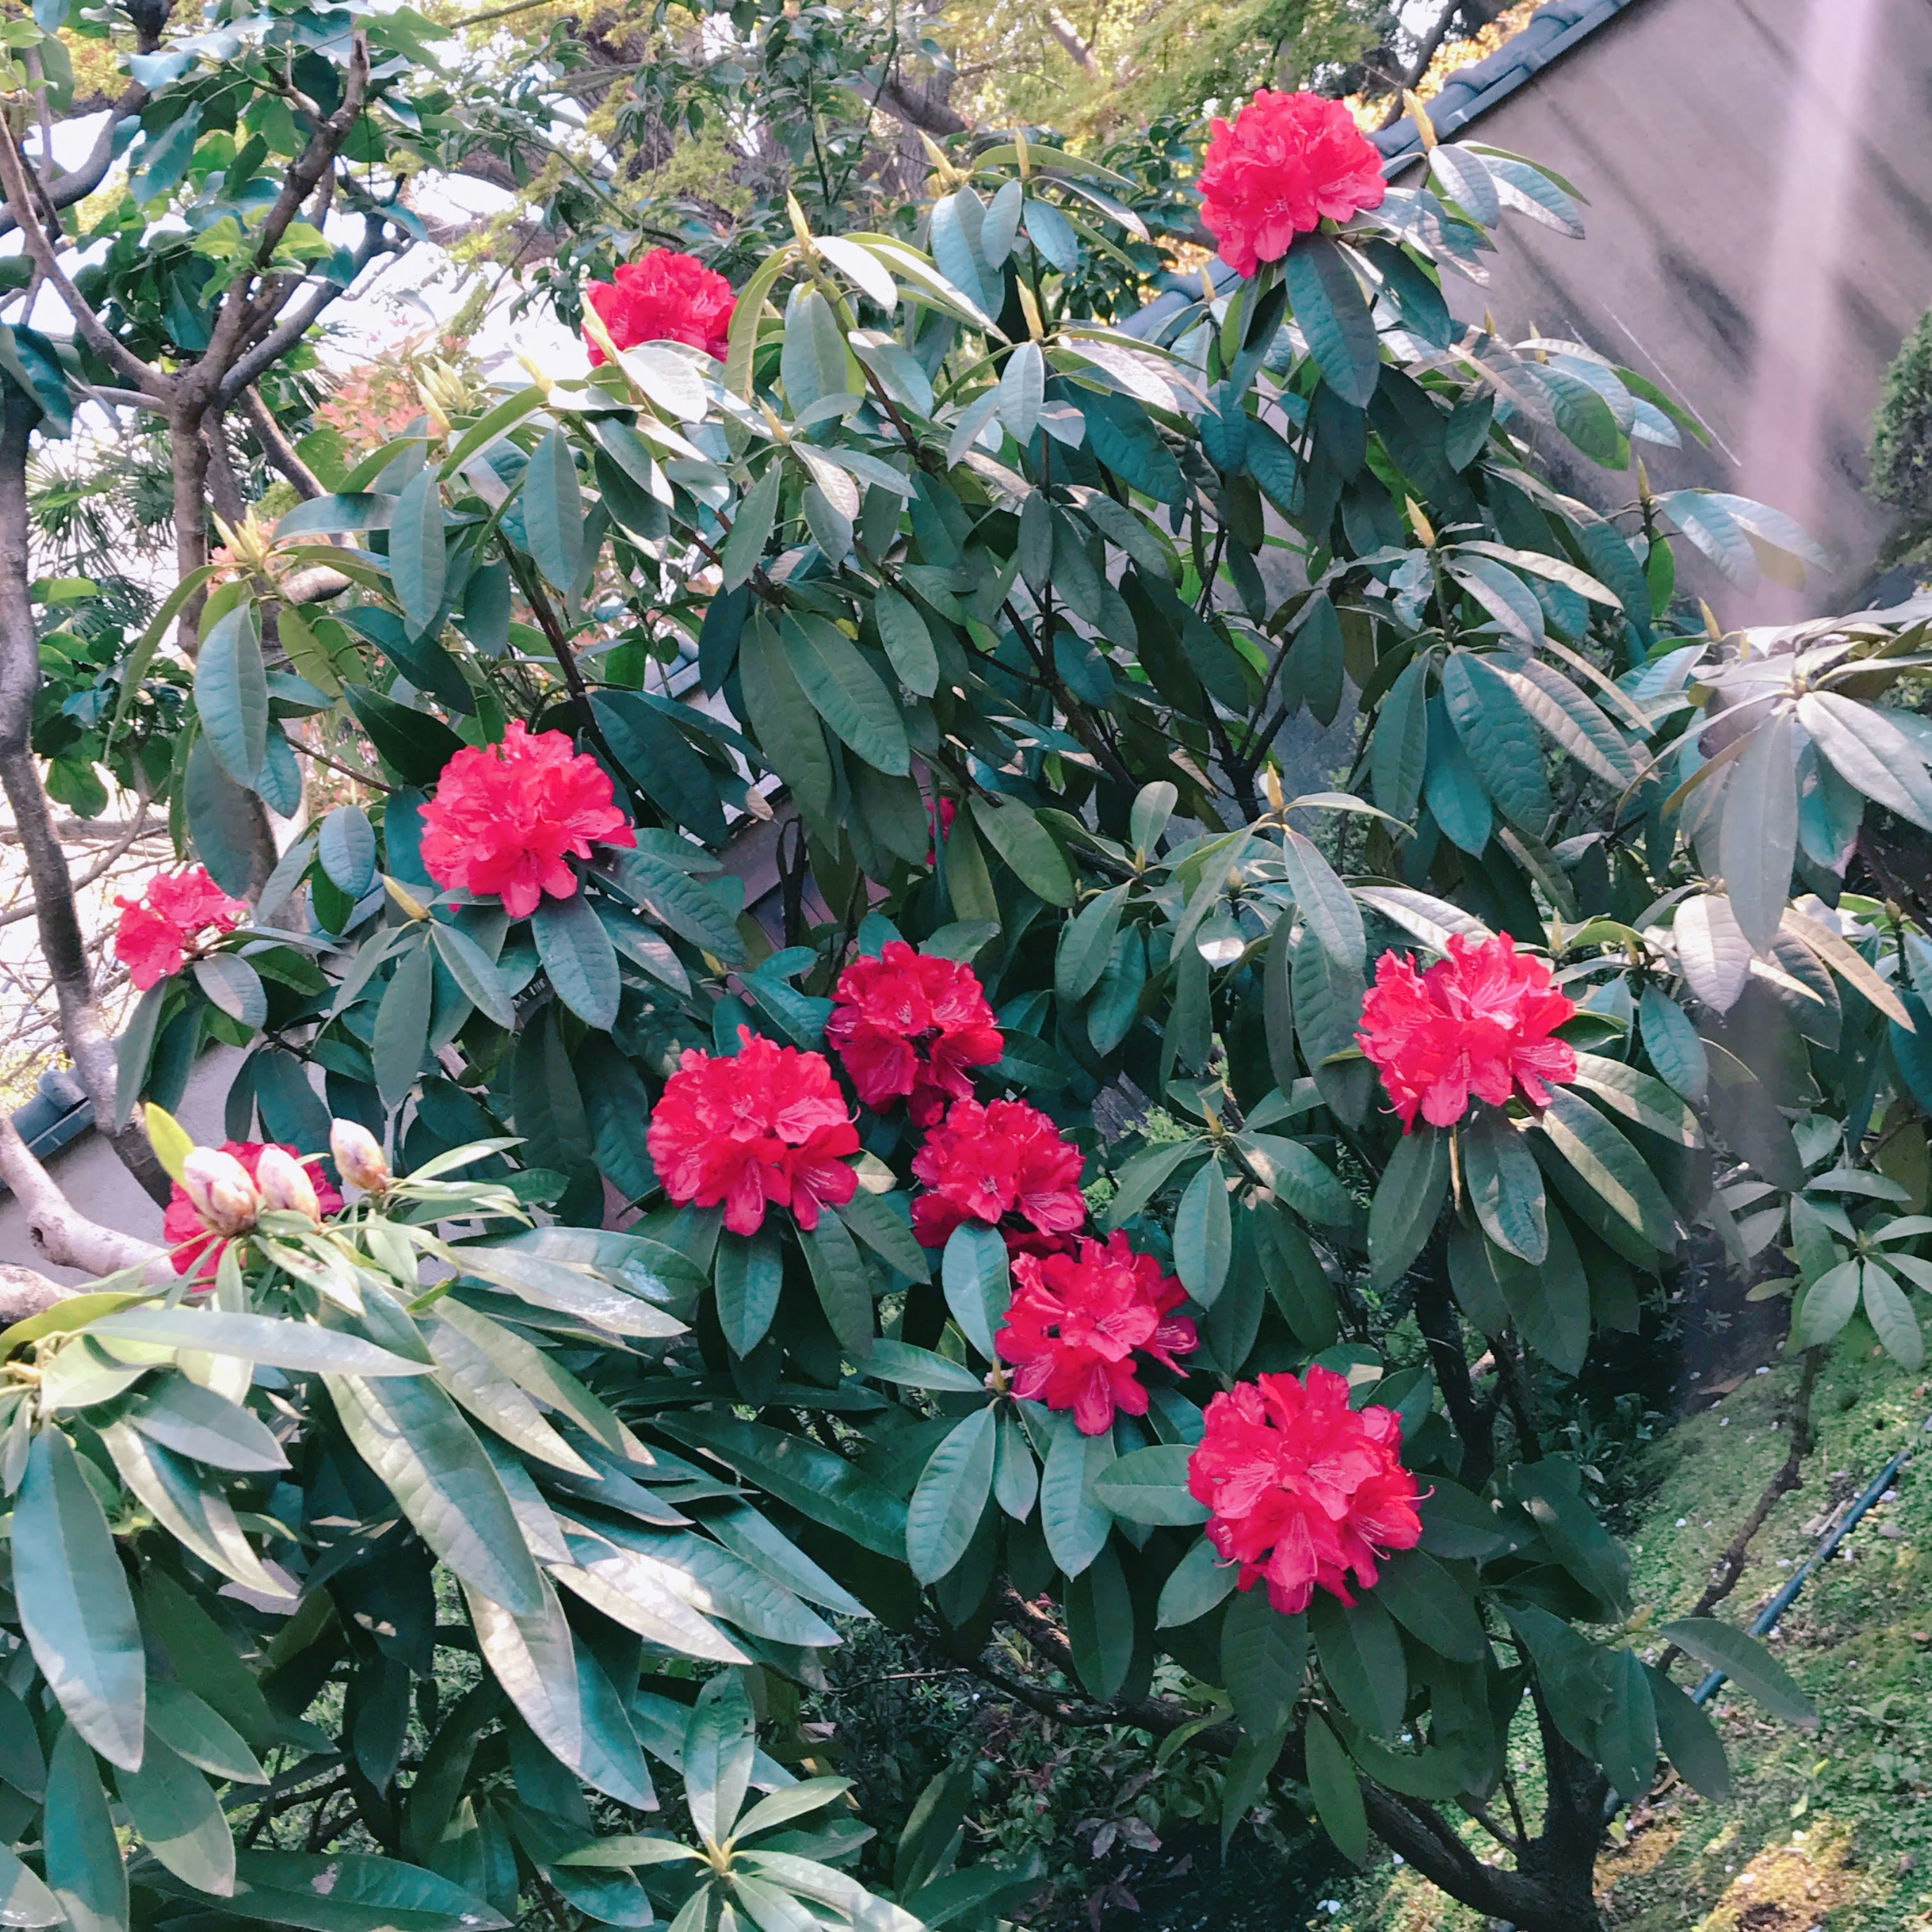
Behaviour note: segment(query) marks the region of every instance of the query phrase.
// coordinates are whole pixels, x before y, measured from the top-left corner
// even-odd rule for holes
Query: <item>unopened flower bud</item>
[[[379,1192],[388,1188],[392,1177],[380,1142],[367,1129],[355,1121],[338,1118],[332,1121],[330,1138],[331,1151],[344,1180],[367,1192]]]
[[[200,1219],[211,1232],[225,1236],[242,1234],[253,1227],[262,1203],[261,1193],[245,1168],[234,1156],[219,1149],[197,1147],[190,1150],[184,1162],[179,1183]]]
[[[314,1180],[306,1166],[277,1144],[266,1146],[258,1158],[256,1178],[264,1207],[298,1213],[319,1222],[322,1211]]]

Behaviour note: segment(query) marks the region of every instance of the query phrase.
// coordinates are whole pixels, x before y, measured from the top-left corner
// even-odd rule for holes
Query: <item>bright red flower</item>
[[[434,797],[422,808],[422,858],[436,883],[479,896],[498,896],[513,919],[532,914],[543,895],[567,898],[578,890],[578,879],[566,858],[590,856],[592,841],[634,848],[635,832],[614,802],[611,779],[592,756],[574,752],[567,734],[556,730],[531,735],[521,720],[512,720],[500,744],[459,750],[443,768]]]
[[[590,284],[586,297],[619,350],[654,340],[675,341],[700,349],[722,361],[728,352],[735,297],[729,281],[692,256],[658,247],[637,262],[620,266],[613,283]],[[596,367],[607,360],[602,349],[586,335],[590,361]]]
[[[848,1160],[861,1143],[825,1057],[778,1045],[741,1028],[740,1053],[725,1058],[686,1049],[652,1116],[647,1133],[647,1148],[671,1201],[706,1207],[724,1204],[725,1226],[747,1236],[762,1226],[768,1203],[790,1207],[802,1228],[815,1228],[822,1206],[848,1203],[856,1192],[856,1175]]]
[[[1549,1101],[1546,1082],[1573,1080],[1577,1069],[1574,1049],[1552,1034],[1577,1011],[1574,1002],[1552,985],[1550,966],[1537,956],[1518,952],[1505,933],[1475,945],[1459,934],[1450,938],[1448,956],[1418,975],[1411,956],[1386,952],[1378,963],[1376,985],[1366,998],[1358,1043],[1378,1068],[1406,1132],[1412,1130],[1418,1110],[1434,1126],[1450,1126],[1467,1113],[1471,1096],[1501,1106],[1518,1090],[1531,1105],[1540,1107]]]
[[[927,1248],[942,1248],[956,1228],[968,1219],[997,1226],[1015,1216],[1041,1236],[1065,1237],[1084,1225],[1087,1209],[1079,1184],[1083,1157],[1042,1112],[1023,1102],[999,1100],[986,1106],[961,1099],[932,1131],[912,1163],[912,1174],[928,1189],[912,1205],[912,1223],[916,1238]],[[1009,1240],[1032,1248],[1040,1245],[1010,1223]],[[1044,1245],[1063,1248],[1066,1242],[1054,1239]]]
[[[1344,221],[1358,211],[1380,206],[1387,190],[1379,154],[1342,103],[1306,92],[1286,94],[1260,89],[1232,124],[1217,117],[1198,180],[1203,224],[1216,236],[1222,258],[1244,277],[1254,275],[1260,262],[1281,260],[1298,234],[1313,230],[1323,217]]]
[[[230,932],[248,910],[244,902],[231,898],[217,885],[204,867],[197,866],[175,874],[158,874],[149,880],[140,899],[118,896],[114,903],[122,910],[114,943],[115,956],[128,967],[132,984],[143,992],[179,970],[191,947],[211,932],[217,934]]]
[[[1139,1381],[1135,1351],[1142,1350],[1171,1369],[1198,1342],[1194,1322],[1169,1312],[1186,1299],[1186,1290],[1150,1256],[1136,1253],[1118,1232],[1106,1241],[1082,1238],[1076,1254],[1015,1255],[1012,1266],[1015,1290],[1005,1322],[994,1340],[999,1358],[1016,1366],[1012,1389],[1020,1397],[1043,1401],[1052,1410],[1071,1410],[1081,1433],[1096,1436],[1110,1427],[1117,1409],[1136,1416],[1147,1412],[1149,1393]]]
[[[164,1214],[164,1234],[172,1251],[171,1258],[177,1274],[212,1276],[228,1241],[204,1224],[184,1189],[176,1181]],[[271,1144],[299,1160],[303,1159],[296,1148],[286,1144],[227,1141],[220,1150],[236,1158],[252,1179],[256,1176],[261,1156]],[[339,1190],[310,1160],[304,1164],[314,1184],[319,1208],[325,1216],[340,1210],[344,1202]]]
[[[1204,1433],[1190,1457],[1188,1490],[1210,1513],[1206,1534],[1222,1558],[1240,1564],[1238,1587],[1245,1591],[1264,1579],[1274,1607],[1290,1614],[1306,1609],[1317,1585],[1351,1604],[1350,1580],[1366,1588],[1376,1583],[1379,1557],[1415,1546],[1421,1534],[1414,1479],[1401,1462],[1400,1421],[1394,1410],[1373,1406],[1352,1411],[1346,1378],[1318,1365],[1310,1365],[1305,1382],[1289,1373],[1266,1373],[1214,1396],[1206,1412]]]
[[[858,958],[841,974],[826,1033],[866,1106],[880,1111],[897,1096],[908,1096],[908,1118],[918,1126],[928,1128],[940,1118],[950,1100],[971,1097],[971,1069],[998,1060],[1004,1050],[1004,1039],[976,975],[962,962],[920,953],[904,940],[887,942],[880,958]]]

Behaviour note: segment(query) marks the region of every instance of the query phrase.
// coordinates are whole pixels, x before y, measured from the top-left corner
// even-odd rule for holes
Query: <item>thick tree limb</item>
[[[76,205],[95,190],[104,180],[112,164],[114,138],[118,124],[130,116],[138,113],[149,98],[148,89],[138,83],[130,83],[116,100],[106,105],[106,120],[88,154],[76,169],[56,176],[46,185],[46,199],[56,211]],[[9,212],[0,210],[0,237],[16,231],[17,224]]]
[[[26,1144],[9,1115],[0,1112],[0,1176],[22,1207],[37,1248],[52,1263],[104,1276],[126,1268],[166,1262],[166,1250],[89,1220],[70,1203],[56,1182]],[[50,1281],[47,1306],[65,1292]]]
[[[241,399],[244,413],[268,461],[305,498],[311,500],[326,494],[320,481],[304,461],[256,389],[250,386],[243,391]]]

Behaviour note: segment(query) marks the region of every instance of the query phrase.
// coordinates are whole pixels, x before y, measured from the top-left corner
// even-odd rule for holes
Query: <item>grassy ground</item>
[[[1718,1715],[1736,1780],[1732,1798],[1706,1801],[1674,1780],[1619,1826],[1598,1869],[1608,1920],[1625,1932],[1932,1932],[1932,1442],[1900,1474],[1891,1501],[1871,1514],[1784,1617],[1774,1648],[1816,1702],[1822,1726],[1808,1736],[1764,1718],[1738,1693],[1720,1693]],[[1754,1373],[1644,1451],[1639,1526],[1634,1536],[1636,1600],[1658,1622],[1691,1608],[1717,1556],[1787,1452],[1785,1413],[1798,1371],[1784,1364]],[[1897,1448],[1918,1440],[1932,1402],[1932,1384],[1894,1369],[1861,1325],[1847,1334],[1820,1377],[1814,1411],[1818,1435],[1800,1490],[1782,1500],[1755,1543],[1742,1584],[1718,1614],[1746,1624],[1814,1546],[1822,1518],[1863,1488]],[[1483,1923],[1406,1871],[1384,1866],[1340,1895],[1341,1912],[1310,1919],[1327,1932],[1477,1932]]]

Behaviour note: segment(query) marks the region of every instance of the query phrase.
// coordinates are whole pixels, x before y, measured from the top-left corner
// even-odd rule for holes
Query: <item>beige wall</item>
[[[1646,375],[1692,405],[1715,433],[1712,449],[1642,450],[1655,483],[1709,484],[1773,502],[1801,520],[1843,562],[1833,581],[1813,580],[1796,608],[1768,590],[1745,597],[1708,572],[1696,583],[1728,623],[1844,608],[1863,587],[1889,515],[1862,494],[1868,430],[1886,364],[1932,298],[1932,9],[1924,0],[1640,0],[1460,134],[1552,165],[1589,198],[1582,242],[1508,217],[1489,288],[1451,282],[1458,313],[1478,320],[1486,305],[1510,333],[1575,336]],[[1634,482],[1582,465],[1568,480],[1579,493],[1604,504],[1634,499]]]

